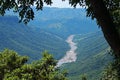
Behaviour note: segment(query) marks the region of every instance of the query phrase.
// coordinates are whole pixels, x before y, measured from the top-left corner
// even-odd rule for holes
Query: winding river
[[[58,61],[57,66],[58,67],[60,67],[62,64],[67,63],[75,62],[77,58],[75,50],[77,49],[76,43],[73,42],[74,35],[70,35],[67,39],[66,41],[69,45],[70,46],[70,50],[66,52],[66,54],[63,58]]]

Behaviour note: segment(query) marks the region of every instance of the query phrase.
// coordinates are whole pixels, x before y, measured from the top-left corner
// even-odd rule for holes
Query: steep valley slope
[[[75,36],[73,40],[74,43],[75,41],[77,48],[76,52],[77,58],[78,59],[74,62],[70,63],[68,63],[61,65],[61,69],[65,69],[68,70],[68,76],[70,80],[81,80],[81,75],[85,74],[88,80],[99,80],[100,76],[101,78],[102,72],[105,68],[112,60],[113,59],[111,55],[109,54],[109,50],[110,50],[109,46],[105,40],[103,36],[102,32],[98,31],[99,32],[90,33],[82,35],[75,35]]]
[[[65,53],[69,48],[68,44],[65,41],[65,40],[60,37],[53,34],[45,31],[41,29],[35,30],[21,23],[18,23],[18,18],[15,16],[3,16],[5,17],[0,17],[0,50],[3,50],[4,48],[8,48],[16,51],[22,55],[26,55],[30,57],[30,60],[36,60],[40,58],[41,57],[41,53],[45,50],[48,50],[49,52],[49,53],[53,54],[56,59],[60,59]]]

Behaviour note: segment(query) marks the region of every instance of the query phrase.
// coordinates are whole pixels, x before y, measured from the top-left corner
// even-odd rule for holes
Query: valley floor
[[[57,65],[59,68],[62,64],[66,63],[75,62],[77,58],[76,53],[77,52],[75,52],[77,48],[76,43],[73,42],[74,35],[70,35],[67,39],[66,41],[69,45],[70,46],[70,50],[66,52],[66,54],[63,58],[59,60]]]

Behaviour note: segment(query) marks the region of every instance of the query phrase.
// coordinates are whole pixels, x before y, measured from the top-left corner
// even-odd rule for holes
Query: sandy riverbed
[[[77,49],[76,43],[73,42],[74,35],[70,35],[67,39],[66,41],[69,45],[70,46],[70,50],[66,52],[66,54],[63,58],[58,61],[57,66],[58,67],[59,67],[63,64],[66,63],[75,62],[77,58],[75,50]]]

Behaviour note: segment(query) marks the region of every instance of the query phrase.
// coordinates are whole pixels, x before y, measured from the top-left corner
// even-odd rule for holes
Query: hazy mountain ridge
[[[78,9],[62,8],[63,9],[57,8],[43,8],[43,11],[36,11],[35,9],[35,16],[34,21],[31,21],[28,25],[34,28],[35,27],[42,29],[48,32],[51,32],[52,33],[60,36],[66,38],[70,35],[75,34],[83,34],[96,31],[98,30],[98,28],[94,20],[93,22],[90,18],[86,18],[86,14],[85,16],[86,11],[83,9]]]
[[[30,26],[35,29],[42,29],[47,32],[49,32],[64,38],[66,39],[69,36],[73,34],[83,34],[91,32],[97,31],[99,30],[97,26],[95,21],[90,19],[91,18],[86,17],[85,13],[86,13],[85,9],[79,8],[73,9],[75,8],[54,8],[44,7],[42,11],[37,11],[35,10],[37,9],[33,8],[35,12],[35,16],[34,20],[31,20],[28,24],[28,26]],[[10,12],[6,12],[6,15],[14,15],[18,16],[18,14],[14,14],[14,12],[12,12],[12,9]]]

